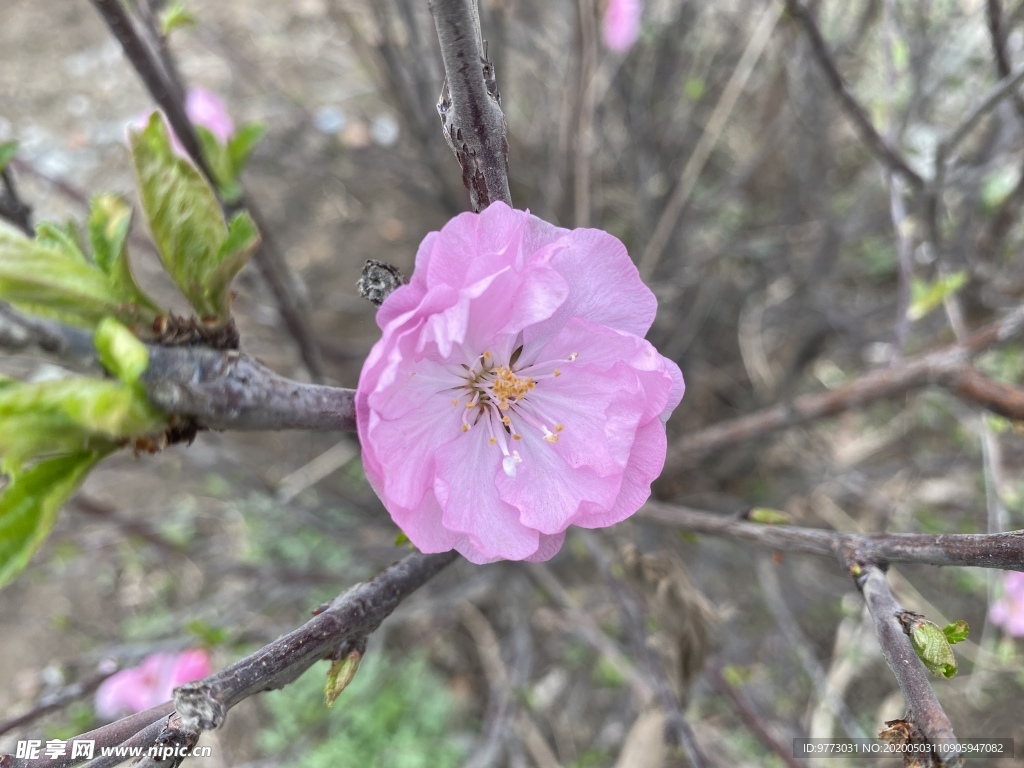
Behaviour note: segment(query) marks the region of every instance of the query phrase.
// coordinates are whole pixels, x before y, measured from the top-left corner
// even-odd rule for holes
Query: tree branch
[[[142,378],[151,402],[165,412],[194,418],[205,428],[249,431],[294,429],[340,431],[355,431],[355,390],[297,382],[280,376],[254,358],[235,352],[225,353],[199,347],[173,348],[150,346],[150,364]]]
[[[183,94],[179,93],[172,74],[175,70],[173,62],[165,61],[145,41],[139,33],[131,16],[119,0],[91,0],[122,48],[152,97],[163,111],[171,127],[188,154],[212,185],[216,186],[215,178],[203,155],[196,132],[185,111]],[[222,205],[228,215],[243,208],[248,210],[261,233],[262,241],[252,259],[273,294],[286,327],[299,346],[302,358],[311,375],[316,379],[323,377],[323,362],[302,301],[295,290],[296,278],[283,258],[262,215],[249,195],[245,191],[236,206]]]
[[[259,692],[281,688],[293,681],[320,659],[332,659],[347,642],[363,638],[377,629],[402,601],[457,558],[456,552],[437,554],[411,554],[370,579],[339,595],[302,626],[233,665],[203,680],[179,687],[175,692],[175,701],[116,722],[74,738],[70,741],[94,740],[100,746],[171,744],[194,744],[203,731],[219,727],[230,709],[243,700]],[[0,757],[0,768],[65,768],[83,762],[82,758],[54,760],[44,757],[32,760],[5,755]],[[130,759],[125,757],[100,763],[105,768]]]
[[[438,107],[447,141],[457,157],[463,170],[463,182],[469,191],[472,210],[480,211],[498,199],[512,206],[508,180],[508,146],[505,123],[493,67],[486,56],[481,34],[476,0],[430,0],[429,4],[438,34],[446,77],[446,82]]]
[[[1024,530],[989,534],[846,534],[828,530],[784,525],[769,525],[745,521],[738,518],[655,502],[648,502],[637,514],[639,519],[666,525],[681,530],[735,538],[773,549],[837,558],[842,562],[861,560],[879,563],[899,562],[928,564],[939,566],[969,566],[1024,571]]]
[[[170,347],[149,345],[149,366],[141,378],[151,402],[166,413],[195,419],[202,428],[251,431],[294,429],[329,431],[355,431],[355,390],[304,383],[282,377],[251,356],[232,351],[222,352],[203,347]],[[0,347],[17,351],[37,349],[54,356],[76,369],[96,373],[102,372],[90,332],[26,315],[0,303]]]
[[[833,91],[847,115],[853,123],[865,144],[885,166],[895,173],[899,173],[908,183],[918,189],[925,188],[925,180],[911,168],[899,153],[878,133],[864,109],[853,95],[846,84],[830,52],[822,34],[808,9],[797,0],[785,0],[785,6],[788,12],[803,28],[814,55],[822,69]]]
[[[897,617],[905,611],[891,593],[883,570],[873,563],[855,563],[851,561],[851,573],[855,573],[855,582],[861,591],[875,625],[878,640],[887,663],[896,678],[909,710],[909,719],[931,744],[956,741],[953,728],[929,682],[926,671]],[[939,765],[958,766],[961,762],[959,755],[949,755],[949,760],[937,753]]]
[[[876,401],[901,395],[912,389],[933,385],[945,387],[954,393],[1011,418],[1024,418],[1024,394],[1011,387],[994,383],[988,387],[981,386],[982,375],[969,367],[970,359],[994,344],[1015,338],[1024,332],[1024,308],[1018,308],[1001,319],[980,329],[963,341],[903,361],[895,366],[874,370],[847,384],[828,391],[804,395],[749,414],[722,422],[682,437],[672,444],[663,475],[691,467],[703,456],[725,447],[749,442],[755,438],[782,429],[840,413]]]

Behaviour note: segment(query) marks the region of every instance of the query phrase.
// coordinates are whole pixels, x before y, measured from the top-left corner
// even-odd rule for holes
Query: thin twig
[[[1006,40],[1007,34],[1001,0],[986,0],[986,13],[996,70],[1000,77],[1006,78],[1011,72],[1012,68],[1009,56],[1006,49]],[[1024,117],[1024,101],[1019,94],[1013,94],[1013,104],[1019,116]]]
[[[718,665],[712,665],[706,674],[715,690],[724,695],[731,700],[741,720],[754,735],[778,757],[787,768],[805,768],[804,764],[794,758],[792,751],[792,747],[782,744],[768,729],[767,725],[746,696],[726,681]]]
[[[157,736],[169,743],[194,743],[200,733],[220,726],[229,710],[244,699],[263,691],[280,688],[292,682],[319,660],[328,659],[347,641],[364,638],[375,630],[398,606],[402,601],[457,558],[454,552],[437,554],[412,554],[368,580],[339,595],[302,626],[231,666],[202,680],[179,687],[175,692],[175,701],[102,727],[71,740],[95,740],[99,747],[133,743],[152,744]],[[43,757],[33,760],[0,755],[0,768],[64,768],[83,762],[82,758],[53,760]],[[104,766],[115,765],[130,758],[123,757],[114,762],[103,762]]]
[[[670,526],[675,529],[739,539],[777,550],[837,558],[845,562],[851,552],[874,562],[899,562],[929,564],[939,566],[969,566],[1024,571],[1024,530],[990,534],[848,534],[827,530],[785,525],[769,525],[745,521],[734,517],[656,502],[649,502],[636,514],[639,519]]]
[[[464,183],[469,192],[473,211],[481,211],[497,199],[512,205],[508,181],[508,146],[505,123],[493,67],[486,56],[481,34],[476,0],[431,0],[429,4],[438,34],[446,76],[446,92],[450,94],[450,102],[445,100],[444,92],[438,106],[446,138],[462,166]]]
[[[824,73],[828,82],[846,113],[860,134],[862,141],[890,171],[899,173],[912,186],[918,189],[925,188],[925,181],[877,131],[864,109],[848,88],[829,49],[827,44],[810,11],[799,0],[785,0],[786,10],[803,28],[813,53]]]
[[[640,274],[645,281],[650,280],[677,223],[717,142],[765,47],[780,17],[780,10],[769,4],[762,12],[754,31],[719,99],[698,142],[684,167],[678,183],[664,209],[638,263]]]
[[[585,227],[590,225],[591,203],[591,156],[594,141],[593,124],[596,101],[596,78],[598,53],[596,8],[593,0],[577,0],[577,14],[579,26],[578,95],[574,149],[574,226]]]
[[[613,575],[611,559],[600,544],[597,536],[588,531],[581,531],[580,536],[597,563],[598,567],[617,600],[625,626],[630,635],[634,650],[646,669],[666,723],[666,731],[670,736],[674,745],[681,748],[692,768],[707,768],[710,764],[700,746],[685,714],[679,697],[671,688],[662,661],[658,658],[648,642],[645,618],[639,602],[627,585]]]
[[[996,83],[972,110],[952,129],[945,136],[938,144],[936,164],[943,160],[948,160],[954,150],[976,126],[979,121],[1007,97],[1013,94],[1015,89],[1024,81],[1024,64],[1008,74]]]
[[[100,685],[104,681],[118,671],[118,665],[109,665],[102,668],[90,677],[65,686],[58,690],[41,697],[36,705],[19,715],[0,723],[0,736],[33,722],[41,717],[58,710],[73,702],[91,695]]]
[[[26,203],[20,196],[10,167],[5,167],[0,175],[0,182],[4,188],[0,195],[0,217],[9,221],[31,238],[34,234],[32,223],[32,207]]]
[[[825,671],[813,650],[810,642],[787,604],[774,562],[763,556],[757,559],[758,581],[767,606],[786,640],[786,644],[794,653],[812,683],[813,688],[834,717],[851,738],[869,738],[858,724],[855,717],[841,696],[830,687]]]
[[[755,412],[719,423],[680,438],[670,447],[668,460],[663,474],[670,474],[691,466],[701,457],[726,447],[745,443],[771,432],[841,413],[876,401],[901,395],[913,389],[932,385],[945,387],[953,393],[1012,418],[1024,418],[1024,395],[1007,385],[980,386],[984,376],[970,368],[970,358],[998,343],[1015,338],[1024,332],[1024,308],[1018,308],[1004,317],[976,331],[963,341],[905,360],[894,366],[871,371],[849,383],[824,392],[808,394]]]

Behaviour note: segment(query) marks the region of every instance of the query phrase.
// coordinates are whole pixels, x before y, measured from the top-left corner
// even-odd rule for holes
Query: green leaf
[[[127,246],[127,240],[131,225],[131,208],[123,198],[112,194],[99,194],[91,200],[88,224],[89,237],[95,263],[105,273],[112,284],[123,294],[132,296],[135,303],[156,315],[163,311],[138,285],[131,270]]]
[[[222,247],[228,239],[228,232],[214,191],[196,168],[172,152],[165,124],[159,114],[154,113],[144,131],[130,133],[130,142],[144,210],[165,268],[202,319],[223,322],[228,320],[227,292],[220,286],[210,289],[210,275],[220,269],[225,254]]]
[[[968,637],[969,631],[969,627],[966,621],[959,620],[944,627],[942,631],[947,641],[951,645],[964,641]]]
[[[228,139],[227,148],[233,175],[233,179],[237,181],[253,150],[266,132],[266,126],[260,123],[247,123],[236,130],[235,134]]]
[[[182,2],[172,2],[160,15],[159,24],[161,36],[166,37],[176,29],[198,25],[198,17],[186,8]]]
[[[947,678],[952,678],[957,672],[957,663],[952,650],[945,634],[938,626],[918,615],[912,615],[909,626],[909,632],[913,648],[927,669],[934,674]]]
[[[31,240],[9,225],[0,221],[0,298],[27,312],[53,318],[72,325],[92,328],[105,316],[115,316],[129,325],[139,322],[152,322],[156,315],[154,311],[135,302],[136,297],[117,288],[100,269],[91,264],[78,252],[71,250],[66,242]]]
[[[344,690],[351,684],[358,670],[363,654],[357,650],[351,650],[343,659],[332,661],[328,674],[324,692],[327,706],[331,707]]]
[[[52,222],[42,222],[36,226],[36,242],[50,246],[64,251],[69,255],[88,263],[88,259],[83,251],[79,233],[73,223],[69,222],[62,226]]]
[[[10,481],[0,494],[0,586],[6,584],[24,569],[30,559],[49,535],[61,507],[76,489],[93,466],[106,455],[106,451],[82,451],[43,461]]]
[[[17,476],[26,462],[34,458],[56,454],[115,447],[126,438],[148,434],[166,428],[166,417],[151,405],[143,392],[115,381],[75,377],[68,379],[29,383],[5,380],[0,388],[0,453],[4,472]]]
[[[221,199],[228,203],[235,202],[235,199],[225,196],[225,190],[237,186],[228,148],[219,142],[212,132],[202,125],[193,125],[199,139],[203,156],[214,177]]]
[[[219,250],[217,266],[209,272],[206,285],[208,292],[214,300],[223,317],[230,315],[230,286],[235,277],[247,263],[260,244],[260,234],[250,215],[243,211],[234,216],[229,225],[229,234]]]
[[[790,521],[789,515],[781,511],[769,508],[755,508],[750,510],[748,515],[748,519],[753,522],[772,525],[781,524],[788,524]]]
[[[149,365],[149,353],[145,345],[123,325],[113,318],[105,318],[96,329],[94,336],[94,343],[102,363],[107,370],[126,384],[135,384]]]
[[[921,319],[942,304],[947,297],[954,294],[965,285],[968,279],[966,272],[959,271],[939,279],[932,283],[916,279],[912,281],[911,292],[911,303],[907,312],[908,319],[913,320]]]
[[[11,160],[16,154],[18,147],[18,141],[8,141],[0,143],[0,174],[4,171]]]
[[[185,630],[195,636],[204,646],[212,648],[221,645],[226,644],[230,638],[228,630],[222,627],[213,625],[201,619],[197,619],[188,620],[184,626]]]

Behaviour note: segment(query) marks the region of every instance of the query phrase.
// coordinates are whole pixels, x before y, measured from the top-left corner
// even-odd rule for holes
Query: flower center
[[[557,366],[565,362],[572,363],[579,356],[575,352],[564,361],[551,361],[536,363],[516,369],[516,363],[522,351],[521,347],[512,354],[509,364],[496,365],[491,352],[485,351],[471,365],[463,365],[463,383],[455,388],[460,394],[452,400],[453,407],[462,407],[461,431],[466,432],[477,426],[485,428],[490,432],[488,443],[499,448],[503,454],[502,466],[507,475],[516,476],[516,466],[524,460],[514,445],[523,440],[521,426],[538,431],[548,443],[555,444],[565,426],[541,412],[539,401],[544,397],[527,396],[539,386],[537,382],[562,376],[562,372]]]

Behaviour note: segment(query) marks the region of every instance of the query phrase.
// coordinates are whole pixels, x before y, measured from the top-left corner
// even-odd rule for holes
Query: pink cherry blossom
[[[107,678],[98,688],[95,695],[96,713],[101,717],[110,719],[144,711],[170,700],[176,687],[208,676],[212,670],[210,657],[207,651],[200,649],[193,649],[178,653],[154,653],[145,658],[140,665],[122,670]]]
[[[458,551],[475,564],[501,559],[546,561],[559,550],[568,526],[604,527],[627,518],[645,502],[667,454],[664,423],[683,395],[681,371],[643,339],[656,314],[656,298],[642,282],[621,241],[602,231],[591,229],[564,230],[499,202],[479,214],[463,213],[421,242],[412,281],[389,295],[376,316],[383,333],[364,365],[357,393],[357,418],[366,475],[398,526],[422,552]]]
[[[1024,572],[1009,571],[1004,574],[1003,589],[1003,596],[990,605],[989,616],[992,622],[1001,627],[1011,636],[1024,637]]]
[[[223,144],[235,133],[235,126],[222,99],[214,93],[201,87],[192,87],[186,95],[185,110],[188,117],[193,124],[205,127]]]
[[[640,22],[643,5],[643,0],[607,0],[603,17],[603,38],[606,46],[610,49],[617,52],[625,52],[635,43],[640,31]]]

